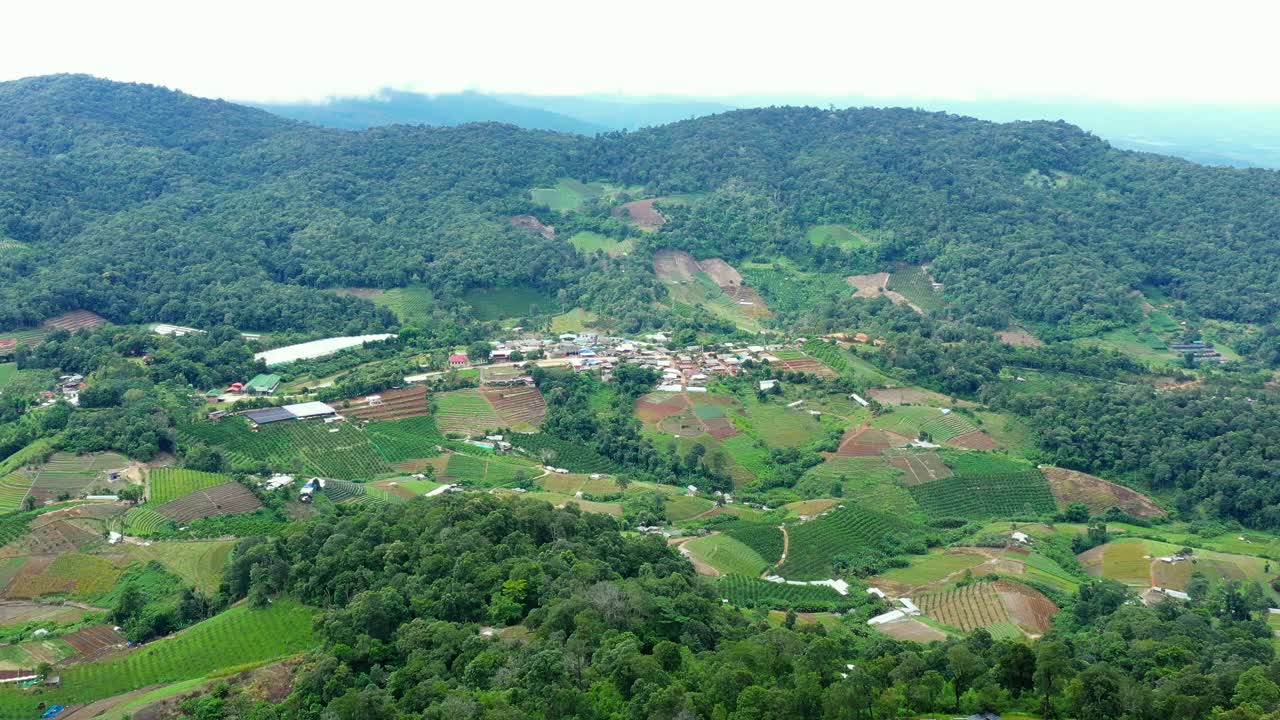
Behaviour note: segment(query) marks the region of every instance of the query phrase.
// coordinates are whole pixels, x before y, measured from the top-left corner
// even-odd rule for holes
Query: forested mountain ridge
[[[30,325],[64,310],[85,308],[120,322],[168,321],[201,326],[223,322],[259,329],[376,329],[395,320],[365,301],[315,291],[346,286],[394,287],[424,281],[448,298],[469,287],[526,284],[597,303],[596,310],[619,314],[602,291],[601,271],[564,242],[516,230],[507,217],[533,211],[527,190],[560,177],[603,178],[643,187],[651,195],[693,191],[703,196],[683,208],[668,209],[672,222],[645,242],[734,259],[783,255],[840,272],[901,261],[929,262],[959,317],[996,329],[1015,321],[1034,324],[1046,339],[1080,336],[1140,318],[1134,287],[1156,286],[1204,316],[1269,324],[1280,308],[1279,173],[1203,167],[1172,159],[1119,151],[1063,122],[996,124],[938,113],[898,110],[765,109],[737,111],[635,132],[586,138],[487,124],[451,128],[391,127],[350,133],[290,123],[263,112],[152,87],[112,83],[81,76],[53,76],[0,84],[0,174],[0,232],[30,248],[0,256],[0,328]],[[878,236],[876,247],[853,256],[830,248],[816,254],[803,239],[806,226],[840,222]],[[270,291],[272,308],[256,301]]]

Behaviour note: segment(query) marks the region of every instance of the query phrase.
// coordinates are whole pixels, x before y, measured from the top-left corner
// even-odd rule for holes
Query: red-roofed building
[[[467,355],[463,354],[454,354],[449,356],[448,361],[451,368],[462,368],[466,367],[470,364]]]

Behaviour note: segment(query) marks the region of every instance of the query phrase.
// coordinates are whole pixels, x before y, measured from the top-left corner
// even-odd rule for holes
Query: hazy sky
[[[365,94],[385,86],[432,93],[469,89],[542,94],[614,93],[725,96],[744,94],[851,95],[961,99],[1057,98],[1139,102],[1154,101],[1280,103],[1280,55],[1274,35],[1280,23],[1280,2],[1134,2],[1125,0],[1059,2],[970,0],[861,2],[674,0],[611,2],[607,0],[348,2],[254,0],[131,2],[41,0],[6,4],[0,54],[0,80],[57,72],[84,72],[119,80],[158,83],[203,96],[262,101]]]

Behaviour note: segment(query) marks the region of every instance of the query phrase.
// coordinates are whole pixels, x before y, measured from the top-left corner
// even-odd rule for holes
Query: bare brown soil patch
[[[739,272],[720,258],[697,261],[689,253],[677,250],[664,249],[656,252],[654,258],[654,272],[663,281],[681,283],[693,282],[696,273],[703,273],[725,293],[736,306],[738,313],[751,318],[765,317],[771,315],[766,303],[756,290],[746,285]]]
[[[781,367],[789,371],[806,373],[828,379],[838,377],[838,374],[831,368],[820,361],[813,358],[800,358],[780,361]]]
[[[55,555],[74,552],[101,539],[98,535],[63,519],[59,519],[32,530],[21,540],[20,547],[29,554],[46,554]]]
[[[660,279],[667,280],[690,281],[694,274],[701,271],[699,264],[689,253],[683,251],[667,249],[655,251],[654,260],[655,273]]]
[[[718,285],[722,287],[736,287],[744,284],[743,278],[735,269],[722,259],[712,258],[698,262],[700,270],[705,273]]]
[[[1156,560],[1152,564],[1151,572],[1153,585],[1164,588],[1171,588],[1177,590],[1185,590],[1190,580],[1194,567],[1190,562],[1167,563]]]
[[[997,449],[997,444],[993,438],[985,432],[981,430],[976,430],[971,432],[962,434],[947,440],[945,444],[969,449],[990,451]]]
[[[708,433],[718,440],[723,440],[737,435],[738,431],[728,419],[722,417],[720,418],[713,418],[703,421]]]
[[[1059,608],[1046,596],[1033,588],[1016,582],[1000,580],[994,583],[995,589],[1013,622],[1031,635],[1044,635],[1051,627],[1052,618],[1059,612]]]
[[[853,428],[846,432],[836,453],[837,455],[857,457],[869,457],[878,456],[890,448],[903,447],[908,444],[909,439],[895,433],[864,425],[857,428]]]
[[[894,467],[904,471],[903,481],[906,486],[913,486],[952,476],[952,471],[943,462],[940,456],[933,452],[923,452],[898,455],[889,459],[889,463]]]
[[[960,407],[976,407],[974,403],[963,400],[957,400],[943,394],[921,388],[910,387],[912,388],[884,388],[868,389],[867,394],[882,405],[900,405],[904,404],[925,405],[932,405],[938,407],[949,407],[953,402]]]
[[[636,225],[641,228],[651,230],[656,229],[666,223],[666,219],[653,205],[661,198],[648,198],[627,203],[613,209],[612,213],[614,217],[628,218]]]
[[[682,394],[673,394],[668,397],[659,399],[653,395],[645,396],[637,400],[635,408],[635,416],[643,422],[651,424],[657,423],[688,408],[687,398]]]
[[[62,637],[80,656],[75,661],[86,661],[95,659],[107,653],[126,642],[126,638],[116,631],[109,625],[97,625],[83,628]]]
[[[518,229],[537,233],[547,239],[555,239],[555,227],[543,224],[539,219],[531,215],[515,215],[510,218],[511,224]]]
[[[397,390],[392,390],[368,396],[364,396],[345,401],[341,410],[343,414],[365,421],[377,421],[401,419],[429,414],[428,393],[426,386],[413,386]]]
[[[1008,330],[1000,331],[996,333],[1000,341],[1006,344],[1014,346],[1028,346],[1032,347],[1041,346],[1045,343],[1024,329],[1016,327],[1013,327]]]
[[[1084,503],[1095,514],[1103,513],[1111,507],[1117,507],[1132,516],[1142,518],[1152,518],[1165,515],[1165,511],[1149,498],[1133,490],[1085,473],[1061,468],[1044,466],[1040,469],[1047,479],[1061,509],[1074,502]]]
[[[877,630],[895,639],[925,643],[945,640],[948,635],[913,618],[905,618],[876,626]]]
[[[848,276],[845,281],[856,289],[854,297],[871,299],[884,294],[890,274],[885,272],[870,274]]]

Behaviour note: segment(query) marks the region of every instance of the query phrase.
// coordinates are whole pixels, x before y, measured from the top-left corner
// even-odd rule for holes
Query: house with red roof
[[[465,368],[470,364],[467,354],[453,354],[448,357],[448,361],[451,368]]]

